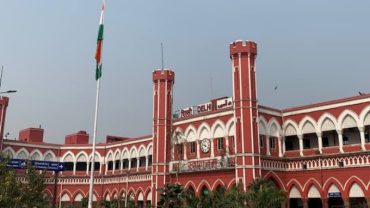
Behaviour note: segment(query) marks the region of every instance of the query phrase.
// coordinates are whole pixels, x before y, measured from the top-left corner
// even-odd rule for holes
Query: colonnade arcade
[[[317,121],[308,116],[305,117],[298,123],[288,118],[281,127],[278,121],[272,117],[268,123],[261,115],[259,119],[259,128],[260,138],[265,140],[267,148],[266,154],[270,155],[271,150],[276,147],[271,147],[271,144],[278,143],[279,156],[299,156],[321,154],[341,153],[346,152],[363,151],[370,148],[367,144],[370,140],[369,134],[370,130],[370,116],[368,110],[363,112],[359,115],[349,110],[344,110],[337,119],[330,114],[326,113],[321,116]],[[273,142],[270,140],[276,140]]]

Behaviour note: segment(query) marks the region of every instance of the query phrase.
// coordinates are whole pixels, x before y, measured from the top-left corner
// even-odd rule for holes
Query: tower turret
[[[235,141],[236,153],[236,181],[243,184],[243,189],[246,190],[247,184],[251,182],[254,179],[260,177],[260,166],[258,130],[257,119],[258,115],[257,104],[257,95],[255,73],[255,61],[257,53],[257,43],[250,41],[237,41],[230,43],[230,57],[232,62],[233,80],[233,92],[234,110],[236,133]]]
[[[169,164],[171,156],[170,154],[171,146],[172,115],[173,87],[175,76],[174,72],[168,68],[164,70],[155,70],[153,73],[153,143],[152,182],[152,190],[153,195],[152,199],[152,203],[155,207],[159,200],[159,196],[158,189],[164,187],[165,184],[169,182]]]

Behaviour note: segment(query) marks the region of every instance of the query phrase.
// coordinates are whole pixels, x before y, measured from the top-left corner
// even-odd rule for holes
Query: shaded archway
[[[309,190],[307,195],[308,201],[308,207],[311,208],[322,208],[323,206],[320,192],[316,187],[315,185],[311,185],[310,189]]]
[[[185,202],[186,207],[197,207],[198,200],[195,193],[195,189],[191,185],[186,189],[185,194]]]
[[[367,206],[367,204],[366,199],[364,193],[362,189],[357,183],[353,183],[350,189],[349,194],[349,202],[351,207],[362,208],[368,207]]]
[[[299,190],[294,186],[293,186],[290,191],[289,194],[289,207],[302,208],[303,208],[303,203],[301,194]]]

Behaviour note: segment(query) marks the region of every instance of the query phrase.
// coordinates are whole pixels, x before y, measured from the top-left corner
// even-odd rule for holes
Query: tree
[[[9,160],[4,158],[0,156],[0,207],[39,207],[37,208],[49,207],[49,200],[45,197],[43,192],[45,188],[45,172],[36,171],[28,161],[26,168],[24,172],[24,183],[18,181],[15,170],[7,167],[7,163]]]
[[[265,208],[263,207],[277,208],[281,206],[281,204],[285,199],[285,193],[281,190],[278,189],[272,181],[260,179],[255,179],[249,186],[248,191],[246,195],[247,206],[253,208]]]
[[[11,169],[9,169],[6,165],[8,161],[8,159],[1,158],[0,161],[0,207],[14,207],[18,205],[16,204],[20,204],[21,194],[19,191],[20,185],[16,179],[15,171]]]
[[[163,188],[159,189],[160,193],[160,199],[158,203],[158,207],[167,208],[175,208],[182,207],[184,199],[184,191],[182,186],[178,184],[166,184]]]

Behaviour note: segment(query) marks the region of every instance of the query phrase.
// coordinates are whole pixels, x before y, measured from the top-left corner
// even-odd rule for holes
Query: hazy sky
[[[160,43],[164,42],[165,66],[173,69],[176,73],[174,101],[176,109],[206,102],[215,97],[231,96],[231,64],[229,58],[228,43],[234,40],[241,39],[255,40],[258,44],[257,71],[259,104],[275,107],[289,107],[349,96],[357,95],[358,91],[370,92],[370,1],[304,1],[190,0],[183,1],[165,0],[137,0],[133,1],[107,0],[103,60],[98,141],[105,141],[105,135],[136,136],[150,134],[152,118],[152,90],[151,71],[161,66]],[[94,58],[101,0],[65,0],[61,1],[39,0],[28,1],[16,0],[9,1],[1,0],[0,9],[0,64],[5,67],[1,91],[14,89],[19,91],[10,95],[5,131],[10,133],[10,138],[18,137],[19,129],[41,126],[45,129],[44,141],[63,143],[65,135],[81,130],[92,133],[95,102]]]

